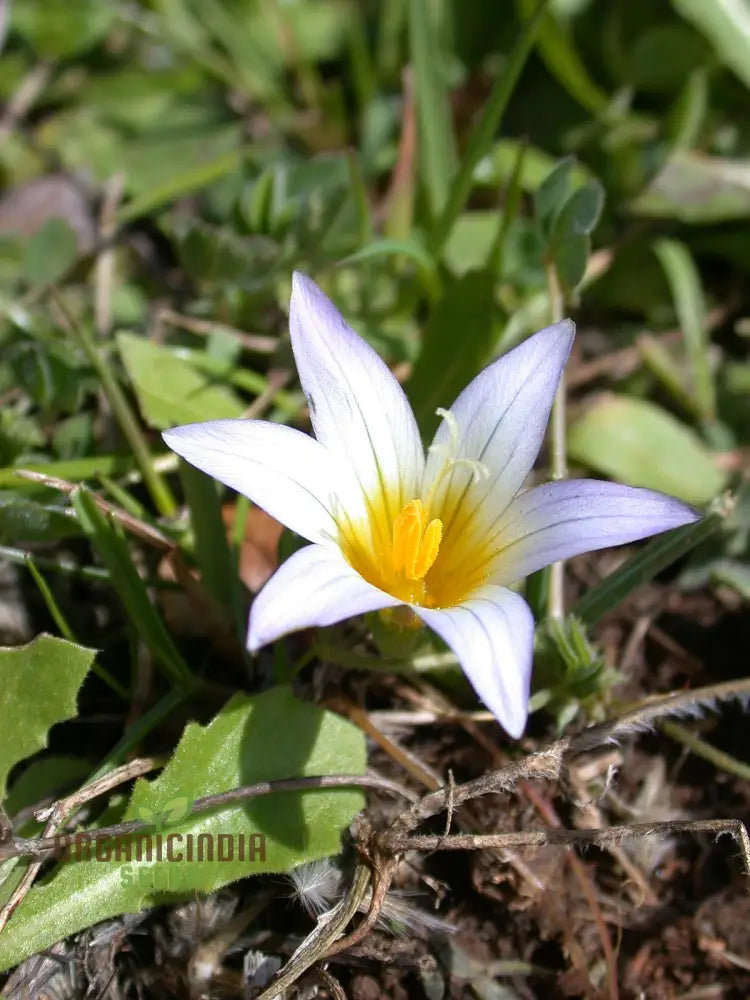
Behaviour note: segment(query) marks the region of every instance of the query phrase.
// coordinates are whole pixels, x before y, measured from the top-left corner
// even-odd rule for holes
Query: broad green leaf
[[[220,418],[241,416],[245,406],[234,393],[167,348],[134,334],[122,332],[117,335],[117,344],[125,367],[133,386],[144,420],[151,426],[160,430],[180,424]]]
[[[703,33],[710,41],[724,64],[731,69],[746,86],[750,89],[750,5],[744,0],[672,0],[672,4],[677,11]]]
[[[13,766],[46,746],[49,729],[56,723],[74,717],[77,713],[77,694],[95,658],[95,651],[43,633],[26,645],[14,648],[0,648],[0,690],[2,694],[3,718],[0,728],[0,801],[5,795],[7,778]]]
[[[737,591],[746,601],[750,601],[750,564],[734,559],[725,558],[716,560],[711,567],[711,576],[713,580]]]
[[[450,406],[458,394],[486,363],[493,345],[495,328],[494,275],[487,271],[472,271],[452,283],[444,295],[435,305],[425,328],[421,351],[417,359],[408,387],[408,393],[423,430],[430,431],[437,423],[436,408]]]
[[[156,834],[152,834],[152,861],[136,859],[136,846],[131,842],[131,861],[86,859],[62,862],[46,882],[33,887],[0,937],[0,968],[5,969],[70,934],[99,921],[156,904],[169,892],[189,896],[196,892],[210,892],[248,875],[287,871],[299,864],[339,852],[341,832],[364,804],[362,793],[355,789],[279,793],[221,807],[171,824],[168,833],[184,839],[173,841],[173,852],[187,851],[187,833],[194,836],[195,860],[156,861]],[[163,773],[152,782],[142,779],[136,785],[123,818],[127,820],[178,812],[179,802],[259,782],[290,777],[341,773],[363,774],[366,763],[364,739],[360,731],[341,717],[295,699],[286,687],[278,687],[256,696],[236,695],[206,727],[190,722]],[[197,860],[197,836],[206,833],[215,853],[213,859]],[[231,861],[217,858],[220,845],[226,857],[231,842],[233,853]],[[239,860],[239,837],[245,847],[245,860]]]
[[[77,239],[75,233],[68,223],[58,218],[51,218],[29,239],[24,249],[22,267],[24,277],[33,285],[42,285],[53,284],[65,274],[76,258],[77,254]]]
[[[570,428],[568,438],[569,453],[572,459],[630,485],[647,487],[672,494],[697,505],[706,503],[717,494],[724,484],[725,476],[718,468],[711,454],[692,430],[655,404],[642,399],[606,394],[596,400]]]
[[[630,205],[631,212],[638,215],[677,220],[685,223],[704,224],[750,218],[750,160],[713,157],[692,151],[678,149],[667,161],[660,171],[654,176],[645,189]]]

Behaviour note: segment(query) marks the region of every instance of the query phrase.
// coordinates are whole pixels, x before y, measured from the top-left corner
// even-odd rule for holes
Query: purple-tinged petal
[[[290,308],[290,329],[292,345],[300,380],[309,404],[311,420],[317,439],[332,453],[352,468],[361,488],[359,497],[346,498],[347,512],[354,520],[363,513],[363,497],[384,497],[383,514],[388,520],[387,531],[404,505],[418,495],[424,464],[424,452],[413,412],[399,383],[376,352],[348,326],[331,302],[310,278],[295,271]],[[356,501],[362,506],[361,510],[351,509]]]
[[[521,596],[507,588],[488,584],[476,591],[471,598],[452,608],[432,610],[414,606],[413,610],[446,642],[456,655],[463,669],[479,697],[512,737],[518,738],[522,735],[527,719],[533,648],[534,622],[528,606]]]
[[[451,532],[462,533],[468,528],[479,533],[502,512],[522,486],[535,461],[543,440],[554,396],[573,341],[575,326],[569,319],[540,331],[484,369],[463,391],[450,409],[456,422],[459,436],[458,458],[465,461],[455,465],[436,492],[437,501],[431,508],[440,511],[446,537]],[[451,426],[444,420],[436,434],[427,459],[424,480],[426,493],[440,469],[451,443]],[[470,463],[481,463],[487,474],[478,475]]]
[[[309,540],[319,542],[337,538],[338,531],[332,512],[336,510],[341,477],[335,461],[317,441],[301,432],[282,425],[258,420],[224,419],[181,426],[165,432],[163,437],[168,446],[188,462],[249,498],[282,523]]]
[[[680,500],[652,490],[593,480],[566,480],[539,486],[517,496],[493,529],[486,541],[496,552],[488,568],[492,582],[504,585],[510,584],[553,562],[582,553],[635,541],[698,520],[699,513]]]
[[[263,646],[286,634],[309,627],[331,625],[356,615],[398,605],[402,602],[379,590],[361,578],[336,550],[317,545],[303,547],[281,565],[256,597],[251,608],[247,644],[250,651],[254,653]]]

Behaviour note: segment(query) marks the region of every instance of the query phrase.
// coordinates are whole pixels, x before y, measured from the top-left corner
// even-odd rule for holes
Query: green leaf
[[[22,265],[22,272],[27,281],[34,285],[46,285],[55,283],[64,275],[76,259],[77,253],[77,239],[75,233],[67,222],[58,218],[51,218],[42,225],[27,242],[24,249]]]
[[[450,181],[455,171],[457,158],[449,96],[445,73],[446,60],[433,19],[435,7],[421,0],[408,0],[410,49],[414,73],[414,84],[420,140],[420,153],[419,162],[433,215],[437,216],[442,210],[447,197]]]
[[[700,415],[708,421],[715,417],[716,404],[714,383],[708,356],[709,339],[707,333],[705,300],[700,275],[690,252],[684,244],[676,240],[664,238],[655,242],[654,251],[667,276],[680,328],[682,329],[691,370],[693,386]]]
[[[546,229],[550,228],[561,207],[568,199],[571,191],[575,161],[571,155],[559,161],[541,183],[534,194],[534,207],[535,215],[539,223]]]
[[[116,5],[110,0],[46,0],[42,3],[28,0],[12,4],[12,22],[15,29],[42,58],[53,60],[69,58],[90,48],[106,33],[116,13]]]
[[[717,467],[710,452],[690,429],[658,406],[645,400],[609,394],[599,397],[569,429],[568,446],[571,458],[630,485],[647,487],[671,494],[698,505],[704,504],[716,495],[724,484],[725,476]]]
[[[704,34],[712,44],[724,64],[731,69],[746,86],[750,88],[750,8],[745,0],[672,0],[672,4],[677,11]]]
[[[184,819],[168,833],[196,837],[207,833],[216,852],[223,842],[225,854],[231,838],[234,856],[231,860],[161,860],[86,860],[63,862],[47,882],[33,887],[0,937],[0,967],[4,970],[70,934],[99,921],[160,902],[167,888],[181,896],[211,891],[248,875],[287,871],[299,864],[339,852],[341,832],[364,804],[362,793],[355,789],[279,793],[225,806]],[[281,687],[253,697],[236,695],[206,727],[189,723],[172,758],[157,779],[137,782],[123,819],[139,819],[142,815],[161,816],[185,796],[191,802],[202,796],[268,780],[309,775],[363,774],[366,762],[364,739],[360,731],[341,717],[295,699],[287,688]],[[238,860],[239,837],[246,847],[245,860]],[[186,839],[174,842],[176,851],[187,846]]]
[[[191,363],[167,348],[134,334],[122,332],[117,335],[117,344],[126,370],[133,385],[144,420],[151,426],[160,430],[180,424],[227,417],[240,417],[244,410],[244,404],[231,390],[217,383],[209,375],[199,371]]]
[[[486,363],[494,341],[494,317],[496,310],[494,299],[495,276],[487,271],[475,271],[468,273],[451,284],[445,294],[435,305],[425,328],[421,351],[417,359],[407,388],[421,427],[428,433],[436,424],[435,408],[450,406],[458,394]]]
[[[655,576],[715,533],[722,527],[733,508],[733,502],[725,497],[719,497],[714,501],[704,517],[699,521],[665,533],[651,540],[616,570],[584,594],[573,608],[573,613],[589,626],[599,621],[602,616],[615,607],[638,587],[652,580]]]
[[[750,161],[707,156],[693,151],[678,149],[667,161],[663,167],[651,180],[645,189],[630,205],[631,213],[658,218],[672,219],[691,224],[704,224],[750,218]]]
[[[94,660],[95,651],[43,633],[27,645],[15,648],[0,648],[0,688],[3,700],[3,722],[0,728],[0,801],[5,795],[7,778],[14,765],[46,746],[49,729],[56,723],[76,716],[78,692]]]
[[[560,280],[564,287],[571,290],[575,289],[580,283],[585,275],[590,249],[590,238],[585,235],[573,235],[554,243],[551,250],[553,260]]]
[[[570,237],[582,235],[590,235],[598,222],[604,205],[605,193],[601,183],[596,180],[592,180],[579,187],[566,201],[556,218],[553,229],[553,238],[566,239]]]
[[[128,618],[148,646],[157,664],[162,667],[166,676],[175,684],[183,684],[191,678],[190,672],[157,611],[150,599],[147,589],[134,564],[128,547],[112,519],[104,515],[89,492],[80,486],[71,495],[71,501],[82,527],[110,572],[112,582],[127,611]]]
[[[10,787],[3,806],[11,817],[20,811],[36,804],[49,796],[56,796],[75,787],[89,775],[92,769],[91,761],[81,757],[56,755],[43,757],[30,763],[15,780]]]

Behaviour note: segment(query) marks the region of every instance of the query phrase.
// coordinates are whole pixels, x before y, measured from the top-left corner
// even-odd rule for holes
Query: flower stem
[[[551,473],[553,481],[565,478],[567,474],[566,435],[566,399],[565,376],[563,371],[554,401],[551,418]],[[561,618],[564,614],[564,562],[560,561],[551,565],[550,570],[548,597],[548,615],[553,618]],[[563,304],[563,297],[554,261],[548,260],[545,266],[550,313],[552,324],[562,320]]]

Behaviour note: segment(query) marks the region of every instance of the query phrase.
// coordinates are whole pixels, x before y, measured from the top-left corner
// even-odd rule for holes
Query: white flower
[[[446,412],[426,456],[414,416],[401,387],[379,356],[354,332],[312,280],[296,272],[290,307],[291,340],[301,383],[308,401],[315,439],[287,426],[256,420],[219,420],[179,427],[163,434],[168,445],[184,459],[246,496],[312,544],[289,557],[255,599],[250,616],[248,646],[252,652],[283,635],[309,626],[326,626],[361,613],[406,605],[453,649],[476,692],[512,737],[521,736],[527,719],[534,621],[525,600],[508,586],[548,564],[584,552],[639,539],[696,520],[697,513],[682,502],[654,491],[589,480],[552,482],[520,493],[542,443],[552,402],[573,339],[574,325],[566,320],[539,332],[479,373]]]

